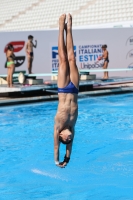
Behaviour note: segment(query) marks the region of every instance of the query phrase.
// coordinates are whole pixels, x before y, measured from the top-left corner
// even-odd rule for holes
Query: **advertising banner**
[[[103,60],[97,62],[97,58],[102,55],[102,51],[101,46],[106,43],[109,54],[109,63],[108,68],[114,69],[123,68],[133,68],[133,28],[109,28],[107,29],[78,29],[80,30],[74,29],[73,31],[74,49],[77,65],[79,69],[93,69],[95,70],[102,69],[103,64]],[[37,48],[34,48],[33,73],[50,73],[53,71],[58,70],[59,63],[58,56],[58,30],[48,30],[44,31],[37,31],[15,32],[0,32],[0,57],[1,63],[0,70],[0,74],[7,74],[6,63],[6,56],[5,54],[7,45],[11,43],[14,47],[14,53],[16,57],[15,60],[16,71],[27,70],[27,59],[25,47],[28,39],[28,35],[33,35],[34,38],[33,43],[37,39]],[[110,72],[109,75],[112,76],[133,76],[133,72]],[[100,73],[96,72],[97,77],[101,77],[103,74],[101,71]]]
[[[100,43],[95,41],[93,43],[88,41],[89,42],[83,42],[77,45],[77,59],[78,65],[80,69],[101,69],[103,66],[103,60],[99,61],[97,60],[99,56],[102,56],[102,48],[101,48],[103,44],[103,42]]]

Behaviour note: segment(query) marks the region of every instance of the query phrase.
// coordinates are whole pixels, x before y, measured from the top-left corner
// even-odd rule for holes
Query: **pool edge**
[[[0,106],[14,105],[21,104],[25,104],[37,102],[44,101],[51,101],[56,100],[58,99],[58,95],[49,95],[47,96],[42,96],[28,97],[18,98],[14,98],[4,99],[0,100]],[[102,90],[90,91],[81,92],[78,94],[78,98],[84,98],[88,96],[93,96],[108,95],[113,94],[128,93],[133,92],[133,87],[119,87],[121,88],[106,89]]]

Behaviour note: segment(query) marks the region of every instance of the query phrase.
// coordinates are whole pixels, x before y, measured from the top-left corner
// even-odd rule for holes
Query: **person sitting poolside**
[[[66,166],[70,159],[70,158],[74,136],[74,128],[77,120],[78,112],[78,107],[77,100],[78,96],[79,80],[79,75],[74,54],[73,46],[72,29],[72,17],[69,13],[67,16],[67,23],[65,23],[66,17],[65,13],[59,17],[59,30],[58,47],[59,59],[58,80],[58,94],[59,100],[58,109],[55,117],[54,134],[54,154],[55,164],[60,167],[62,168]],[[59,162],[59,147],[60,143],[62,143],[66,145],[66,153],[63,162]],[[66,43],[65,45],[64,36],[64,29],[66,32]]]

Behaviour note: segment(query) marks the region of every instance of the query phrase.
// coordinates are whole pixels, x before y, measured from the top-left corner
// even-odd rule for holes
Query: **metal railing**
[[[120,68],[122,69],[102,69],[94,70],[90,69],[92,70],[88,69],[85,69],[79,70],[79,73],[82,74],[84,72],[90,72],[88,73],[94,72],[92,73],[96,72],[94,73],[107,71],[110,72],[117,72],[128,71],[126,72],[131,71],[133,71],[133,68],[122,68],[124,69]],[[56,71],[52,72],[54,73],[45,73],[31,74],[23,74],[27,77],[36,77],[34,76],[38,77],[42,77],[53,76],[57,76],[58,72]],[[1,78],[7,77],[7,74],[3,74],[5,75],[0,75],[0,77],[3,77]],[[13,74],[13,77],[18,77],[19,76],[19,72],[18,74]]]

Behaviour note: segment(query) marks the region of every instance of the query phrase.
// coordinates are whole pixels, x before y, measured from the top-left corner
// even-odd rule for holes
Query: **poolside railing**
[[[110,72],[116,72],[129,71],[133,71],[133,68],[125,68],[127,69],[123,68],[125,69],[102,69],[94,70],[90,69],[92,70],[89,69],[85,69],[79,70],[79,73],[83,74],[81,73],[86,72],[90,73],[93,72],[93,73],[96,72],[94,73],[107,71]],[[31,74],[25,74],[25,76],[30,77],[36,77],[34,76],[40,77],[38,76],[42,77],[53,76],[57,76],[57,73],[59,72],[55,71],[52,73],[45,73]],[[5,75],[0,75],[0,77],[7,77],[7,74],[3,74]],[[19,74],[13,74],[13,77],[18,77]]]

